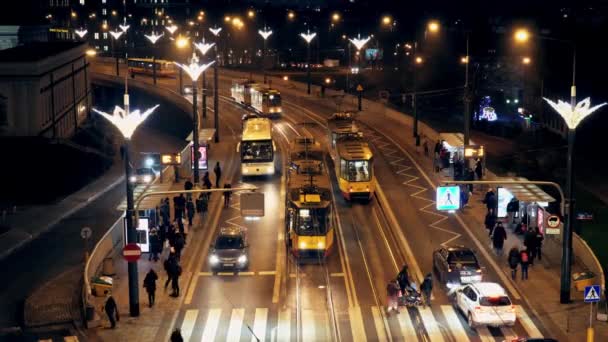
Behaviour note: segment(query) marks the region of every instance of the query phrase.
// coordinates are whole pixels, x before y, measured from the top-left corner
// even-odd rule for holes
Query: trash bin
[[[572,277],[574,285],[577,291],[583,292],[584,291],[586,286],[590,286],[595,284],[595,277],[596,277],[594,273],[590,271],[586,271],[582,272],[574,273]]]
[[[102,277],[94,277],[92,281],[92,289],[91,291],[94,296],[96,296],[100,297],[105,295],[105,292],[112,289],[113,279],[110,277],[104,276],[100,276]]]
[[[92,321],[94,318],[95,309],[93,305],[87,303],[86,307],[85,308],[85,316],[87,321]]]
[[[102,274],[105,276],[111,276],[115,275],[115,272],[113,264],[113,259],[110,257],[103,259],[102,270]]]

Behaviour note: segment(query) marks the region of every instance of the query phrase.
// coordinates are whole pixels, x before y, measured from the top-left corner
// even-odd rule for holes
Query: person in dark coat
[[[496,217],[493,215],[489,213],[487,213],[484,222],[485,226],[488,231],[488,235],[490,236],[492,235],[492,231],[496,223]]]
[[[170,209],[169,198],[165,198],[162,202],[160,206],[160,212],[163,224],[169,224],[170,222]]]
[[[193,189],[193,185],[192,181],[188,179],[184,184],[184,190],[191,190]],[[187,200],[188,199],[192,198],[192,193],[187,193],[186,196]]]
[[[146,275],[143,282],[143,286],[146,290],[148,294],[149,303],[149,307],[153,306],[155,301],[156,281],[158,277],[156,273],[153,269],[150,269],[148,273]]]
[[[191,227],[193,223],[193,218],[195,214],[195,208],[192,198],[188,198],[188,200],[186,204],[186,211],[188,219],[188,223]]]
[[[224,194],[224,207],[229,207],[231,195],[233,193],[230,191],[224,191],[223,196]],[[231,184],[227,183],[225,183],[224,186],[225,189],[231,189]]]
[[[432,273],[428,273],[424,279],[421,285],[421,290],[423,293],[425,297],[425,301],[426,305],[430,307],[431,301],[431,296],[433,285]]]
[[[179,297],[179,278],[182,272],[182,268],[180,264],[179,265],[179,260],[175,257],[170,257],[166,266],[167,268],[167,273],[172,287],[172,291],[171,297]]]
[[[171,272],[170,272],[172,265],[172,263],[176,262],[176,258],[174,253],[172,251],[164,262],[163,266],[165,271],[167,275],[167,279],[164,286],[165,292],[171,280]]]
[[[401,270],[398,274],[396,279],[397,279],[400,288],[403,294],[404,292],[405,294],[405,289],[410,285],[409,274],[407,265],[404,265]]]
[[[477,177],[478,180],[482,180],[483,176],[483,171],[482,164],[480,159],[478,159],[475,166],[475,173]]]
[[[496,216],[496,211],[495,211],[497,203],[496,195],[495,194],[492,188],[489,188],[484,198],[483,203],[486,204],[487,210],[487,212],[495,216]]]
[[[506,208],[508,216],[508,221],[507,223],[509,226],[513,224],[516,216],[516,213],[519,212],[519,201],[514,198],[513,197],[507,205],[507,208]]]
[[[197,200],[197,210],[204,218],[204,216],[208,209],[208,200],[207,196],[203,193],[202,192],[199,196],[199,197]]]
[[[503,252],[504,241],[508,238],[507,237],[506,232],[500,221],[499,221],[494,229],[492,233],[492,240],[494,249],[497,255],[502,256]]]
[[[219,161],[217,161],[215,166],[214,168],[215,178],[216,176],[215,183],[215,187],[218,188],[220,183],[222,172]]]
[[[185,245],[185,241],[182,233],[177,232],[176,235],[174,249],[175,247],[175,252],[177,260],[180,260],[181,256],[181,252],[183,249]]]
[[[537,257],[539,261],[542,260],[542,243],[544,239],[544,236],[542,232],[541,232],[537,229],[535,229],[536,233],[536,240],[535,238],[536,244],[535,257]]]
[[[511,270],[512,279],[515,280],[516,278],[517,269],[520,263],[520,254],[519,250],[515,247],[514,247],[510,249],[508,256],[508,263]]]
[[[170,342],[184,342],[181,332],[179,328],[176,328],[172,333],[170,337]]]
[[[204,185],[206,189],[211,189],[212,185],[211,181],[210,180],[209,172],[205,172],[205,174],[203,178],[203,185]]]
[[[542,236],[538,231],[538,229],[534,227],[527,232],[524,237],[524,245],[527,249],[529,254],[529,265],[533,265],[535,259],[537,255],[536,254],[538,250],[538,246],[540,242],[539,239],[539,235]]]
[[[119,321],[119,313],[118,308],[116,302],[112,296],[111,291],[106,291],[106,300],[104,306],[104,310],[110,322],[112,330],[116,327],[116,322]]]
[[[528,278],[529,255],[528,251],[524,249],[520,252],[520,261],[522,272],[522,280],[527,280]]]
[[[162,252],[162,243],[157,229],[153,227],[150,231],[149,235],[150,247],[149,260],[150,262],[153,258],[155,262],[159,260],[159,258],[158,254]]]

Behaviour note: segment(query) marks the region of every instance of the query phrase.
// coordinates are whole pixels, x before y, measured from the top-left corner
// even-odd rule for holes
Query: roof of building
[[[32,62],[41,60],[81,46],[84,43],[78,42],[35,42],[0,51],[0,62]]]

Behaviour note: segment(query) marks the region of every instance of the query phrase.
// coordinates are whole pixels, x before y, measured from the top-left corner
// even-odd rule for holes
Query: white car
[[[499,284],[487,282],[468,284],[452,289],[449,294],[455,294],[455,305],[467,318],[468,323],[471,328],[483,325],[496,326],[513,326],[516,321],[516,315],[515,308],[505,291]]]

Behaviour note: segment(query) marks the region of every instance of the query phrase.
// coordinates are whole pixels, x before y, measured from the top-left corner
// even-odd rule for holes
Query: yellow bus
[[[298,137],[290,144],[289,155],[289,166],[286,179],[286,198],[285,241],[290,252],[299,259],[311,259],[322,261],[331,253],[335,243],[335,231],[333,223],[333,206],[331,194],[330,179],[324,160],[324,153],[320,144],[310,137]]]
[[[241,173],[243,177],[265,175],[273,175],[275,172],[275,156],[276,146],[272,137],[272,122],[267,118],[248,118],[243,123],[243,131],[241,141],[237,146],[237,153],[240,153],[241,159]]]
[[[156,63],[156,75],[159,77],[175,77],[176,73],[176,68],[175,64],[171,61],[157,59],[145,58],[128,58],[128,69],[130,74],[143,74],[152,76],[154,72],[153,67]]]

